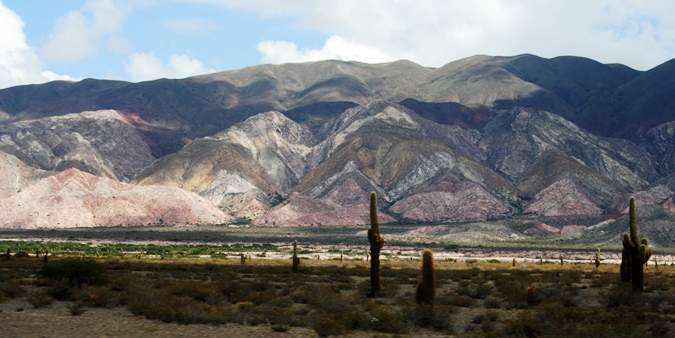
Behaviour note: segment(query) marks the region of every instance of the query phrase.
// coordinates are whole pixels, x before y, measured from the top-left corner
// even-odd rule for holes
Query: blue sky
[[[548,1],[526,0],[340,0],[64,0],[0,0],[0,87],[60,79],[104,78],[137,81],[166,77],[174,78],[265,63],[298,62],[331,59],[383,62],[406,58],[427,66],[439,66],[456,59],[477,54],[506,55],[530,53],[546,57],[562,55],[586,56],[604,62],[619,62],[638,69],[648,69],[675,56],[675,2],[664,0],[641,1],[637,0],[580,0]]]
[[[106,39],[119,36],[128,44],[129,52],[150,53],[163,60],[173,55],[188,55],[201,61],[207,68],[219,70],[239,68],[260,63],[262,59],[256,48],[258,42],[266,40],[281,40],[291,38],[298,43],[311,48],[320,47],[327,35],[314,31],[295,28],[287,18],[261,18],[255,14],[206,5],[175,2],[164,2],[139,6],[129,13],[118,31],[99,41],[100,46],[95,54],[76,60],[49,60],[47,64],[52,71],[78,78],[94,77],[101,78],[128,79],[129,75],[125,70],[125,66],[128,62],[128,53],[110,50],[106,45]],[[33,46],[42,46],[46,44],[58,18],[70,11],[77,10],[85,5],[86,0],[64,0],[54,1],[32,0],[4,0],[5,5],[21,17],[25,23],[24,30],[28,43]]]

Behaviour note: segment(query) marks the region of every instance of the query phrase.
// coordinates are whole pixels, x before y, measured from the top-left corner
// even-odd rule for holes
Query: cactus
[[[601,263],[600,253],[600,249],[598,248],[595,254],[595,257],[594,262],[596,270],[598,270]]]
[[[514,257],[512,261],[512,266],[515,267],[516,265],[516,260]]]
[[[424,250],[422,257],[422,266],[421,270],[422,276],[422,281],[418,284],[416,292],[416,300],[418,304],[425,304],[432,305],[434,300],[435,294],[435,272],[433,264],[433,258],[431,250]]]
[[[624,234],[623,239],[622,261],[620,269],[621,281],[626,282],[631,281],[633,290],[638,291],[643,291],[644,287],[644,264],[647,263],[651,255],[651,248],[647,239],[641,238],[637,221],[637,213],[634,199],[631,197],[629,209],[629,234]]]
[[[539,303],[539,298],[537,294],[536,288],[534,286],[530,286],[527,290],[527,294],[526,298],[527,304],[531,306],[535,305]]]
[[[292,270],[294,273],[298,272],[299,267],[300,263],[300,259],[297,255],[297,241],[294,241],[293,243],[293,247],[292,266]]]
[[[45,266],[48,262],[48,250],[45,250],[43,258],[43,263]]]
[[[562,254],[560,257],[560,264],[561,266],[564,265],[564,260]]]
[[[243,266],[246,262],[246,256],[242,253],[240,253],[240,262]]]
[[[380,252],[384,244],[384,241],[379,232],[379,224],[377,212],[377,196],[375,192],[371,192],[370,197],[370,215],[371,227],[368,231],[368,238],[370,245],[370,275],[371,289],[369,295],[371,297],[375,297],[379,295],[381,290],[380,279],[380,259],[379,261]]]

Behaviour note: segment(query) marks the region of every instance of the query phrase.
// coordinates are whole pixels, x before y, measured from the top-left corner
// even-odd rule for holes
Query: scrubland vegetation
[[[433,305],[416,302],[416,289],[422,278],[420,261],[383,261],[381,265],[381,295],[370,298],[369,262],[343,260],[301,260],[298,272],[294,274],[291,260],[248,259],[242,266],[240,259],[213,258],[206,261],[193,258],[154,260],[106,257],[97,258],[50,257],[46,265],[41,257],[0,259],[0,301],[23,297],[35,308],[51,307],[56,302],[68,302],[71,314],[76,317],[92,307],[124,308],[136,315],[159,321],[186,324],[202,323],[216,325],[232,322],[249,326],[267,325],[274,331],[283,332],[293,327],[313,328],[319,336],[366,332],[373,334],[434,334],[468,336],[558,337],[563,336],[611,337],[670,336],[675,332],[675,268],[668,266],[648,266],[645,271],[645,290],[641,293],[632,292],[630,284],[621,282],[617,265],[578,264],[527,263],[469,262],[436,261]]]
[[[485,260],[435,260],[432,250],[426,250],[416,259],[389,258],[380,262],[380,253],[386,242],[379,232],[375,193],[371,198],[371,227],[367,232],[370,249],[365,260],[340,256],[330,259],[301,257],[294,241],[292,254],[282,259],[271,259],[264,254],[251,255],[249,251],[276,247],[229,245],[214,246],[145,246],[135,255],[123,255],[129,250],[142,248],[124,245],[92,246],[78,244],[79,254],[60,243],[0,242],[0,249],[7,250],[0,264],[0,302],[22,297],[34,308],[50,307],[54,302],[67,302],[70,315],[79,316],[91,308],[122,308],[136,316],[167,323],[220,325],[231,323],[246,326],[268,326],[274,333],[287,332],[293,327],[311,328],[320,336],[353,334],[394,335],[442,335],[492,337],[664,337],[675,335],[675,266],[647,264],[652,254],[650,243],[641,236],[634,201],[630,203],[629,232],[623,237],[622,265],[603,264],[600,251],[587,263],[566,263],[562,255],[559,264],[545,261],[540,257],[538,262]]]

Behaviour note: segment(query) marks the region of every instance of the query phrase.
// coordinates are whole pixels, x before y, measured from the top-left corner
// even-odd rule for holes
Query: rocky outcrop
[[[24,163],[12,155],[0,151],[0,199],[2,199],[21,192],[25,188],[40,179],[49,175],[49,173],[29,166]]]
[[[349,226],[369,224],[369,203],[359,203],[346,206],[336,204],[326,200],[312,198],[298,193],[292,193],[286,201],[270,211],[269,213],[255,221],[255,224],[269,226],[311,226],[334,225]],[[394,218],[381,211],[379,215],[381,223],[388,223],[394,221]]]
[[[461,188],[454,192],[444,191],[436,191],[414,194],[403,199],[395,203],[390,210],[405,219],[417,221],[432,222],[462,221],[475,220],[482,220],[508,214],[511,210],[505,206],[503,202],[493,196],[480,186],[467,183]]]
[[[62,170],[72,167],[97,175],[123,180],[128,180],[152,163],[155,159],[143,136],[137,129],[133,116],[114,110],[92,111],[0,124],[0,150],[14,155],[29,165],[45,170]]]
[[[120,182],[110,179],[96,176],[71,168],[55,175],[44,178],[29,186],[18,193],[0,200],[0,228],[58,228],[116,226],[153,225],[221,224],[230,221],[229,217],[206,200],[194,194],[173,187],[163,186],[138,186]]]
[[[600,215],[602,211],[575,183],[567,179],[556,182],[543,190],[536,195],[533,202],[527,208],[524,212],[550,217],[580,215]]]
[[[530,109],[516,109],[500,113],[482,129],[485,137],[481,142],[482,147],[488,149],[489,164],[510,179],[516,181],[521,181],[527,178],[525,174],[545,153],[553,151],[565,154],[577,160],[586,167],[598,172],[620,186],[633,190],[638,190],[647,186],[657,175],[651,158],[646,152],[635,144],[626,140],[602,138],[589,133],[564,118],[549,112]]]

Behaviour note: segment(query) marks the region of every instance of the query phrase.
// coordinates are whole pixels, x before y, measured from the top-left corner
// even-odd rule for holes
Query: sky
[[[622,63],[640,70],[646,70],[675,57],[675,1],[666,0],[319,0],[59,0],[0,0],[0,88],[56,80],[77,80],[85,78],[100,78],[131,81],[145,81],[164,77],[176,78],[267,63],[301,62],[328,59],[352,60],[372,63],[407,59],[426,66],[439,67],[451,61],[478,54],[497,55],[513,55],[529,53],[545,57],[572,55],[588,57],[604,63]]]

